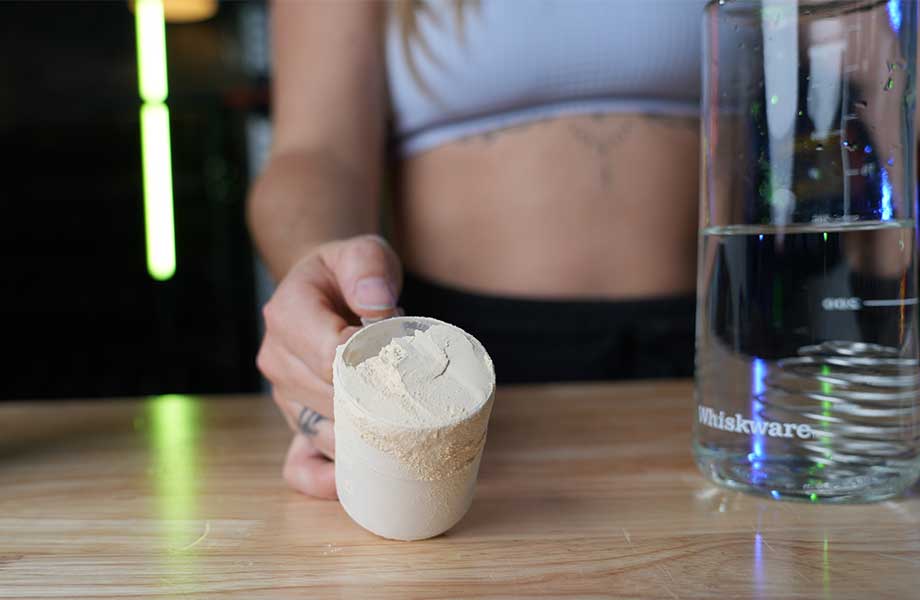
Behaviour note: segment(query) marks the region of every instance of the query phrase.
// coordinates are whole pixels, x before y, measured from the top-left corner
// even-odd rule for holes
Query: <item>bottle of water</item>
[[[730,0],[709,3],[703,24],[706,32],[703,113],[704,142],[699,263],[694,451],[699,468],[714,481],[736,489],[815,502],[877,501],[900,493],[920,478],[920,372],[917,341],[916,186],[913,113],[917,4],[909,1]]]

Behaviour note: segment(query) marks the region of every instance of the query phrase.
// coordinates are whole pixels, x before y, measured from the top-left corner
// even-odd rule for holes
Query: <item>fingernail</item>
[[[355,302],[361,308],[372,310],[388,310],[394,308],[396,303],[394,295],[387,281],[381,277],[368,277],[358,281],[355,290]]]

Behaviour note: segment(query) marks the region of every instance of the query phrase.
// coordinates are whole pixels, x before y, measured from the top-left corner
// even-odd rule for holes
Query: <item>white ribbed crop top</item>
[[[432,51],[429,56],[415,39],[410,46],[420,75],[430,93],[426,92],[413,77],[405,59],[397,23],[391,18],[386,35],[387,69],[397,151],[405,157],[454,140],[522,123],[564,115],[621,112],[697,116],[699,109],[703,0],[483,0],[466,8],[462,38],[457,29],[451,0],[429,0],[429,10],[418,13],[419,30]]]

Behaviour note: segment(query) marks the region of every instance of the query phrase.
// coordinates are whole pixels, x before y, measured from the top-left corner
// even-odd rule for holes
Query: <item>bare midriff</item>
[[[407,270],[441,284],[470,291],[516,297],[555,299],[628,299],[669,297],[692,294],[695,284],[699,154],[698,123],[697,119],[627,115],[564,117],[455,141],[402,161],[401,192],[395,205],[395,238]]]

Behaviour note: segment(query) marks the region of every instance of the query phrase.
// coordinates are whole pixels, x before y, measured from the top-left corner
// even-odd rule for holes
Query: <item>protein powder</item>
[[[338,348],[333,368],[335,402],[336,480],[339,498],[347,513],[359,524],[382,537],[405,540],[428,538],[446,531],[466,513],[472,499],[494,395],[495,383],[493,364],[480,342],[459,328],[434,319],[415,317],[397,317],[366,326]]]

